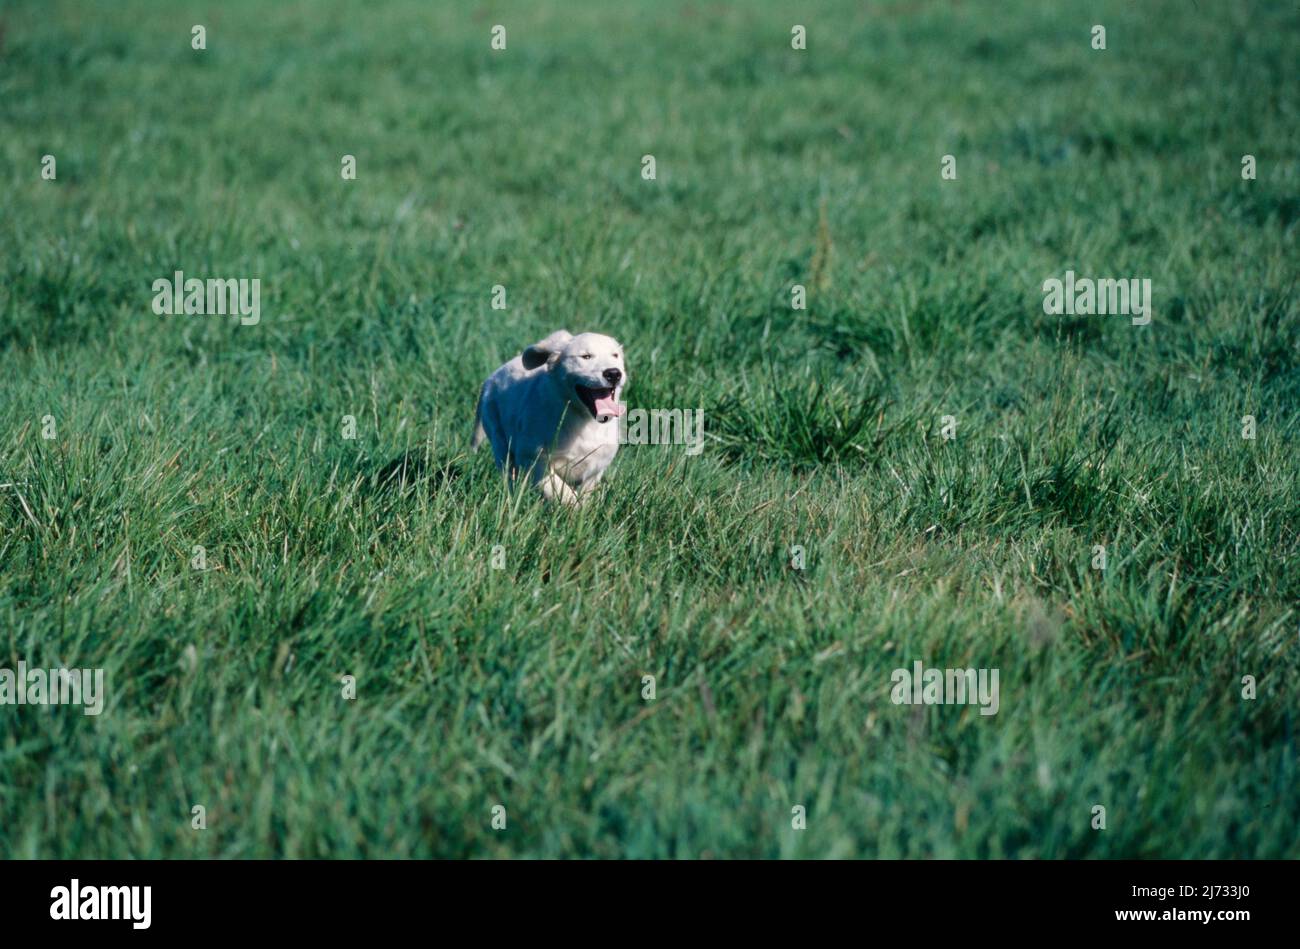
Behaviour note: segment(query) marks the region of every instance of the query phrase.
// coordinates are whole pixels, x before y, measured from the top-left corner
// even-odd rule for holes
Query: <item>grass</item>
[[[1295,709],[1300,695],[1297,214],[1300,17],[1290,3],[1126,4],[573,3],[173,4],[129,3],[16,2],[0,15],[0,665],[103,667],[109,702],[98,718],[66,708],[0,706],[0,855],[8,857],[1300,857]],[[704,408],[706,448],[625,447],[600,502],[571,513],[510,492],[467,443],[478,383],[519,348],[560,327],[611,332],[627,347],[633,407]],[[1044,315],[1041,282],[1065,272],[1153,279],[1154,321]],[[262,322],[153,315],[151,282],[179,268],[191,275],[261,279]],[[891,671],[914,663],[1000,670],[1001,710],[892,704]],[[207,51],[189,48],[192,24],[207,25]],[[808,50],[790,49],[792,24],[807,25]],[[509,29],[504,53],[488,48],[494,23]],[[1092,24],[1107,25],[1108,49],[1089,48]],[[40,179],[41,155],[57,156],[57,180]],[[1257,156],[1258,180],[1241,180],[1243,154]],[[807,310],[791,309],[792,285],[808,286]],[[357,180],[341,180],[342,155],[357,156]],[[492,286],[507,287],[508,310],[491,309]],[[940,179],[942,155],[956,157],[957,180]]]

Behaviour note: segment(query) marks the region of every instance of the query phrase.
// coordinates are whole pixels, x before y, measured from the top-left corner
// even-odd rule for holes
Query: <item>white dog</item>
[[[496,370],[484,383],[478,402],[472,446],[476,450],[485,438],[490,441],[498,468],[513,480],[524,471],[546,499],[572,505],[596,486],[614,457],[620,440],[616,418],[625,412],[619,397],[629,378],[621,345],[610,337],[589,332],[574,336],[563,329],[532,345]]]

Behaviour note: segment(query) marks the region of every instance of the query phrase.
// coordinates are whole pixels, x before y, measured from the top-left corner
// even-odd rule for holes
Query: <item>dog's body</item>
[[[484,383],[478,403],[472,446],[476,450],[485,438],[491,443],[497,466],[512,479],[524,472],[547,499],[574,505],[598,484],[616,453],[619,442],[618,418],[625,409],[617,399],[628,379],[622,348],[615,339],[595,333],[572,334],[560,329],[498,368]]]

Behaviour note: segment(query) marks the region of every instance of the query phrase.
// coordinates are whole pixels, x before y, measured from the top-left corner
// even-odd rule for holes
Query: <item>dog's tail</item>
[[[486,433],[482,424],[483,392],[481,391],[476,406],[474,428],[471,441],[471,449],[476,451],[486,438]]]

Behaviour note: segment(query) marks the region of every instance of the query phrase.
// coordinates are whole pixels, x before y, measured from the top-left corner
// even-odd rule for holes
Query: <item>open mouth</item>
[[[616,401],[614,387],[594,387],[578,384],[574,386],[580,399],[597,421],[603,423],[608,422],[611,418],[622,415],[624,411],[624,406]]]

